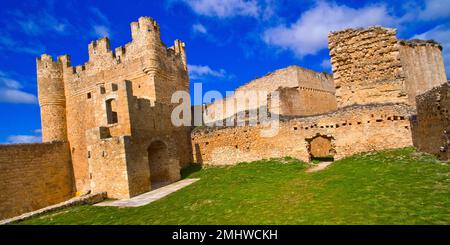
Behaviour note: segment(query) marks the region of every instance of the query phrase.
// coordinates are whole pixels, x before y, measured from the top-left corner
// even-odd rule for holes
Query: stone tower
[[[171,111],[178,103],[171,103],[172,94],[177,91],[189,92],[189,83],[184,42],[175,39],[173,46],[168,47],[161,41],[160,28],[156,21],[148,17],[140,17],[138,21],[131,23],[131,42],[111,50],[109,38],[103,38],[91,42],[88,46],[89,60],[83,64],[72,67],[69,54],[60,56],[56,62],[48,55],[43,55],[37,60],[38,74],[39,97],[42,113],[42,124],[44,141],[69,141],[76,191],[80,194],[91,192],[107,192],[109,197],[126,198],[148,191],[156,186],[175,181],[180,178],[180,168],[191,162],[190,128],[182,126],[176,127],[171,122]]]
[[[63,72],[61,60],[53,61],[51,57],[47,55],[44,55],[37,59],[37,72],[38,94],[41,113],[42,137],[43,142],[62,141],[67,141],[66,107],[66,103],[63,78]]]
[[[447,82],[441,51],[442,47],[437,43],[433,41],[412,40],[408,41],[397,39],[395,29],[379,27],[368,27],[370,28],[348,29],[328,34],[331,61],[336,89],[338,107],[343,107],[358,104],[387,103],[404,103],[414,106],[416,96]]]

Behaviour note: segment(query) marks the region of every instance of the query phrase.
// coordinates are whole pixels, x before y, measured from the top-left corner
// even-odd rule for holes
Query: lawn
[[[313,173],[304,172],[310,166],[291,158],[266,160],[226,167],[211,167],[207,168],[191,167],[183,171],[183,177],[202,178],[198,182],[151,204],[136,208],[127,208],[84,206],[77,206],[53,212],[21,222],[21,224],[450,224],[450,164],[437,161],[434,157],[417,152],[411,148],[405,148],[374,153],[361,154],[337,161],[324,170]]]

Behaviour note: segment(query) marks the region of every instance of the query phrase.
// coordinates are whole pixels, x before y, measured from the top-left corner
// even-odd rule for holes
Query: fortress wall
[[[424,41],[416,40],[406,41],[402,40],[399,43],[401,61],[403,70],[406,77],[406,87],[408,92],[409,102],[410,104],[415,105],[416,100],[416,96],[421,94],[431,89],[447,82],[446,74],[441,51],[442,47],[438,44],[432,41]]]
[[[411,108],[403,104],[386,104],[384,105],[377,105],[355,106],[341,109],[335,112],[311,117],[294,118],[280,122],[279,132],[276,136],[266,138],[261,136],[262,125],[251,127],[206,128],[194,130],[192,134],[192,147],[194,162],[209,165],[225,165],[268,158],[291,156],[304,161],[309,161],[308,142],[315,137],[319,135],[332,138],[332,143],[335,153],[335,160],[357,153],[369,151],[412,146],[412,141],[409,117],[412,113]]]
[[[73,176],[69,148],[67,143],[57,142],[52,143],[34,144],[4,145],[0,146],[0,219],[8,218],[32,211],[67,200],[74,196]]]
[[[335,110],[336,108],[335,90],[333,81],[330,75],[323,73],[319,73],[297,66],[289,66],[289,67],[272,72],[263,77],[254,80],[236,89],[235,93],[225,98],[206,105],[206,114],[213,119],[205,121],[216,121],[230,117],[239,112],[247,110],[254,110],[262,106],[256,103],[257,92],[265,92],[270,93],[274,91],[280,91],[280,114],[287,115],[307,115],[318,114]],[[226,101],[234,102],[234,111],[226,110]],[[266,99],[267,95],[262,94],[260,98]]]
[[[415,126],[414,124],[413,136],[415,145],[418,149],[435,155],[442,159],[450,159],[450,85],[447,83],[431,90],[424,94],[417,97],[417,118]]]
[[[336,90],[337,101],[338,107],[343,107],[354,104],[387,103],[407,103],[408,101],[406,88],[404,88],[405,79],[401,68],[402,64],[399,57],[399,48],[397,42],[395,29],[384,28],[380,27],[372,27],[365,29],[349,29],[337,32],[331,33],[328,36],[331,61]]]

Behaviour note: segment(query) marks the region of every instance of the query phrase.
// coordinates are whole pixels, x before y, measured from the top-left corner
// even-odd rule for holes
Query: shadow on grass
[[[201,170],[202,168],[202,166],[198,164],[190,164],[190,165],[182,169],[181,170],[181,178],[183,179],[187,178],[193,174]]]

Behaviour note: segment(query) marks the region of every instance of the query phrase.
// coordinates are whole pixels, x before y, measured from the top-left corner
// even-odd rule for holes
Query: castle
[[[235,92],[261,90],[279,93],[279,133],[272,137],[263,137],[258,133],[265,125],[245,125],[238,127],[204,127],[174,126],[171,122],[171,113],[178,104],[170,102],[174,91],[189,91],[189,81],[184,43],[177,39],[169,49],[161,42],[159,26],[152,18],[142,17],[131,25],[132,42],[112,51],[107,37],[91,42],[88,47],[89,61],[73,68],[68,55],[60,56],[56,60],[45,54],[37,59],[38,94],[41,111],[43,144],[0,145],[0,220],[67,200],[77,195],[104,192],[111,198],[129,198],[180,179],[180,169],[193,162],[210,165],[223,165],[266,158],[290,156],[306,161],[319,157],[331,157],[335,159],[366,151],[412,146],[446,159],[450,158],[449,87],[445,74],[440,45],[432,41],[398,40],[394,29],[375,27],[363,29],[349,29],[328,34],[333,76],[294,66],[278,70],[242,86]],[[234,117],[236,113],[262,109],[248,104],[234,103],[234,110],[223,112],[224,102],[239,100],[237,93],[226,98],[202,106],[203,114],[216,121]]]

